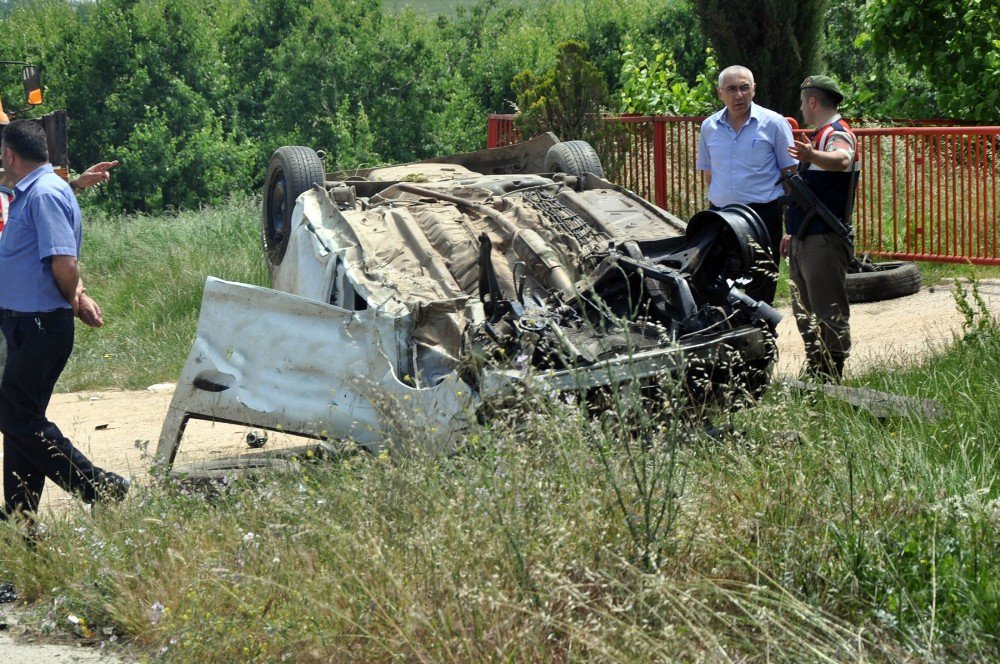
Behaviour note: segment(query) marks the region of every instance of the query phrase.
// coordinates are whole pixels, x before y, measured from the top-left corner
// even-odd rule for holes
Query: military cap
[[[821,90],[829,95],[834,103],[839,105],[843,101],[844,96],[838,84],[831,77],[823,75],[808,76],[800,86],[800,89],[812,88]]]

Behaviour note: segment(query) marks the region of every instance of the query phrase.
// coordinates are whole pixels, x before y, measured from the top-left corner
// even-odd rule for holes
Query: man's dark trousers
[[[74,337],[74,319],[71,309],[60,309],[53,312],[29,314],[0,311],[0,325],[6,344],[7,355],[0,384],[0,429],[4,436],[4,456],[3,471],[5,510],[0,518],[19,510],[33,512],[37,509],[46,476],[67,491],[77,493],[87,502],[93,502],[97,497],[96,485],[105,475],[105,471],[95,466],[44,416],[56,382],[72,352]]]
[[[775,278],[771,284],[759,294],[761,300],[772,305],[776,293],[777,279],[777,271],[780,264],[780,243],[783,232],[783,205],[777,200],[766,203],[752,203],[748,205],[760,216],[769,235],[770,245],[766,248],[773,263],[773,270],[775,270]]]

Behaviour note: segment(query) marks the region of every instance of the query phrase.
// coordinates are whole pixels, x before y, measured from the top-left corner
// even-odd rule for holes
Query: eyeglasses
[[[737,93],[737,92],[745,94],[750,92],[752,85],[745,83],[739,86],[728,86],[722,89],[727,95],[733,95]]]

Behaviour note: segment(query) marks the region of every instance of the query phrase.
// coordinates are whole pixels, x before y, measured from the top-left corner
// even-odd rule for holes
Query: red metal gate
[[[1000,246],[998,242],[998,158],[1000,154],[1000,127],[876,127],[856,129],[863,168],[854,216],[858,250],[886,258],[1000,265]],[[605,130],[595,142],[609,178],[685,219],[705,206],[705,186],[694,166],[702,118],[658,116],[606,117]],[[490,115],[488,122],[488,147],[498,147],[519,141],[512,115]]]

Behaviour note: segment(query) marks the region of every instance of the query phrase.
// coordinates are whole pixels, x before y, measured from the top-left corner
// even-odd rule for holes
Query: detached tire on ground
[[[551,173],[564,173],[571,176],[579,177],[587,173],[592,173],[602,178],[606,176],[599,157],[594,149],[588,142],[580,140],[574,140],[555,144],[548,150],[544,162],[544,171]]]
[[[291,218],[297,197],[318,183],[322,186],[325,178],[324,166],[316,152],[310,148],[302,146],[282,146],[274,152],[269,162],[264,188],[262,241],[266,260],[270,269],[281,263],[286,250],[291,229]]]
[[[847,291],[849,303],[857,303],[878,301],[900,297],[918,292],[921,285],[921,277],[918,266],[912,262],[905,262],[898,261],[871,264],[875,269],[874,271],[850,273],[847,276]]]

